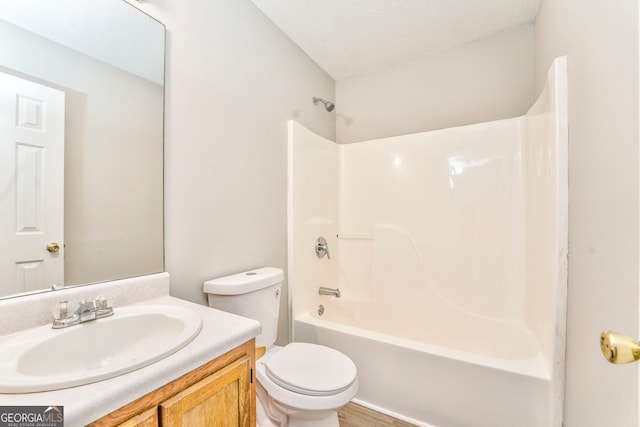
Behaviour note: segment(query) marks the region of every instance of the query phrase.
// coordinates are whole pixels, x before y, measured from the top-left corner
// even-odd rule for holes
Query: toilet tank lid
[[[209,280],[204,283],[204,292],[208,294],[221,295],[238,295],[256,291],[279,283],[284,280],[284,274],[282,269],[271,267],[264,267],[257,269]]]

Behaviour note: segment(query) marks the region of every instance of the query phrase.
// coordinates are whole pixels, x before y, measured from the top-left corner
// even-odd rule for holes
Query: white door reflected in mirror
[[[58,244],[58,251],[49,251],[50,242],[63,242],[64,232],[64,134],[65,96],[64,92],[5,73],[0,73],[0,202],[3,207],[0,211],[0,238],[8,255],[0,258],[0,295],[26,292],[49,288],[52,284],[64,282],[64,255],[63,244]]]

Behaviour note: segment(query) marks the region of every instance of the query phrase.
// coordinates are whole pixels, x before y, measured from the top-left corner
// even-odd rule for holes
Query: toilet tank
[[[262,327],[262,332],[256,339],[256,345],[263,345],[268,347],[275,343],[277,335],[281,286],[284,278],[283,270],[271,267],[266,267],[206,281],[204,285],[204,291],[208,297],[208,306],[259,321]]]

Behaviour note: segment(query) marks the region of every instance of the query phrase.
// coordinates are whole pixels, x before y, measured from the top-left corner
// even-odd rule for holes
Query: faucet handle
[[[93,301],[94,305],[95,317],[100,318],[110,316],[114,314],[113,308],[111,307],[105,295],[100,295]]]
[[[60,301],[52,311],[53,316],[55,320],[60,320],[69,317],[69,312],[68,301]]]
[[[318,237],[315,243],[315,251],[316,255],[318,258],[322,258],[326,255],[329,260],[331,259],[329,251],[328,244],[325,238],[323,237]]]
[[[108,303],[107,299],[104,295],[99,295],[94,301],[96,310],[103,310],[108,308]]]

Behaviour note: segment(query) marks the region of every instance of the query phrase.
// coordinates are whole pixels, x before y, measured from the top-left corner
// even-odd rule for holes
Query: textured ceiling
[[[30,0],[0,1],[0,16],[2,20],[58,43],[161,85],[164,83],[164,27],[155,20],[122,1],[101,0],[64,0],[52,1]]]
[[[330,75],[336,80],[417,58],[528,24],[534,21],[540,0],[250,0]]]

